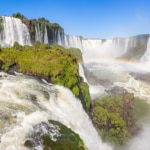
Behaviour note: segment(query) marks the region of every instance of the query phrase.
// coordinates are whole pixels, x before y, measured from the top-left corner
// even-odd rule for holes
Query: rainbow
[[[147,73],[145,72],[150,72],[150,65],[146,63],[134,61],[124,59],[116,58],[118,59],[112,58],[100,58],[98,59],[86,59],[81,63],[84,64],[86,67],[86,65],[94,63],[99,64],[104,64],[109,66],[114,65],[118,65],[130,70],[134,69],[133,70],[133,71],[142,72]]]

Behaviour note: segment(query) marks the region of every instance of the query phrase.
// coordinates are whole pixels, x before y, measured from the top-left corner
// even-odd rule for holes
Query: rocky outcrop
[[[129,74],[132,75],[136,80],[140,80],[146,82],[146,83],[150,83],[150,73],[137,73],[133,72]]]
[[[35,148],[38,147],[43,147],[43,150],[51,150],[49,149],[55,150],[53,149],[58,150],[62,149],[67,150],[71,149],[78,150],[87,150],[82,140],[79,136],[79,135],[74,132],[61,123],[57,121],[51,120],[50,119],[48,123],[43,122],[34,126],[33,128],[33,132],[31,133],[29,133],[29,137],[28,138],[25,142],[24,145],[31,150],[37,149]]]

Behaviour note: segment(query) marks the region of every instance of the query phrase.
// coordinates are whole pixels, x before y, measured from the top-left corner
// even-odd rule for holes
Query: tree
[[[27,18],[19,12],[16,13],[12,14],[12,17],[17,18],[22,20],[23,18]]]

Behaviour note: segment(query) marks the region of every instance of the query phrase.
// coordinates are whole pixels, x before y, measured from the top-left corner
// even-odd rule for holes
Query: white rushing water
[[[79,74],[81,78],[82,77],[84,82],[86,82],[89,86],[89,84],[85,76],[84,70],[82,65],[83,64],[79,63],[79,68],[78,66],[79,70]]]
[[[72,48],[70,47],[79,48],[82,52],[84,61],[91,59],[107,58],[112,58],[119,57],[126,53],[128,50],[128,48],[135,48],[137,43],[136,38],[123,38],[105,39],[87,39],[83,38],[80,36],[67,35],[59,31],[58,30],[57,39],[57,43],[67,48]]]
[[[3,29],[0,33],[0,44],[2,47],[13,46],[13,45],[16,40],[19,44],[24,45],[31,45],[30,41],[30,37],[29,32],[26,25],[22,23],[20,19],[15,18],[11,17],[2,17],[2,23]]]
[[[106,90],[114,86],[122,87],[126,89],[128,92],[133,93],[135,97],[138,97],[145,100],[149,103],[150,103],[150,84],[149,82],[135,79],[134,76],[131,75],[130,72],[134,72],[136,74],[142,74],[139,76],[141,76],[150,72],[150,69],[146,67],[144,68],[142,65],[138,64],[129,64],[121,62],[115,62],[109,61],[111,62],[103,62],[95,64],[90,68],[92,73],[99,79],[106,81],[108,80],[112,82],[110,85],[111,86],[103,86],[104,90],[101,89],[99,92],[100,96],[101,95],[105,94]]]
[[[42,81],[31,78],[23,75],[19,75],[15,76],[6,74],[1,72],[0,83],[0,115],[1,119],[0,124],[0,136],[1,140],[0,147],[1,150],[24,150],[28,149],[23,146],[28,134],[32,131],[34,126],[42,122],[46,122],[50,119],[58,121],[64,124],[80,135],[88,149],[89,150],[111,150],[110,146],[102,142],[97,132],[93,126],[88,116],[83,109],[81,104],[79,100],[75,98],[73,94],[67,89],[63,87],[55,85],[50,86]],[[40,146],[38,149],[39,150],[43,149]]]
[[[122,54],[122,50],[121,52],[120,50],[116,45],[115,47],[115,42],[114,44],[113,40],[106,40],[104,41],[99,39],[95,40],[97,39],[87,39],[83,40],[83,57],[84,61],[86,61],[90,59],[97,59],[107,57],[117,57],[121,55]]]
[[[48,35],[47,30],[47,26],[45,24],[44,37],[44,44],[48,44]]]
[[[145,100],[149,103],[150,103],[150,84],[146,82],[134,79],[134,77],[130,76],[129,76],[128,80],[125,82],[116,82],[113,84],[120,86],[120,87],[124,87],[128,92],[133,93],[135,97],[138,97]]]
[[[92,100],[93,100],[100,97],[104,92],[105,94],[105,88],[104,88],[100,85],[91,85],[88,81],[85,75],[83,66],[81,65],[84,65],[79,63],[79,74],[81,78],[82,76],[83,80],[83,81],[87,83],[89,87],[89,92]]]
[[[141,59],[141,63],[149,64],[150,62],[150,38],[148,39],[147,48],[144,55],[143,55]]]
[[[36,27],[35,25],[35,41],[39,41],[42,42],[42,32],[41,34],[39,23]]]
[[[65,33],[64,38],[64,46],[67,48],[75,47],[76,48],[80,48],[78,49],[83,50],[82,43],[82,38],[80,36],[76,36],[66,35]]]

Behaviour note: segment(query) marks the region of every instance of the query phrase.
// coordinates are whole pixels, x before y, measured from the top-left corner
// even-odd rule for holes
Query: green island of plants
[[[134,101],[134,97],[132,94],[126,93],[127,94],[117,95],[111,95],[104,98],[100,100],[96,100],[92,102],[91,108],[90,111],[90,115],[95,126],[102,137],[104,141],[108,141],[117,145],[123,145],[130,137],[130,136],[136,132],[137,128],[134,121],[133,111]]]
[[[15,42],[13,47],[11,48],[1,48],[0,55],[0,69],[9,72],[14,71],[12,72],[17,71],[25,74],[38,76],[46,79],[47,81],[52,83],[61,85],[66,87],[70,89],[76,97],[80,98],[82,103],[85,110],[88,110],[91,101],[87,83],[83,83],[82,79],[79,75],[78,64],[79,61],[81,61],[82,55],[79,49],[64,49],[63,47],[56,45],[50,46],[47,44],[42,44],[38,41],[32,46],[22,46]]]
[[[134,97],[133,94],[127,93],[123,93],[125,94],[113,94],[98,100],[92,101],[92,103],[90,107],[89,114],[92,120],[94,125],[104,141],[112,143],[116,148],[115,149],[120,149],[124,150],[124,146],[127,142],[129,140],[139,132],[142,125],[146,120],[150,111],[150,106],[143,100]]]

